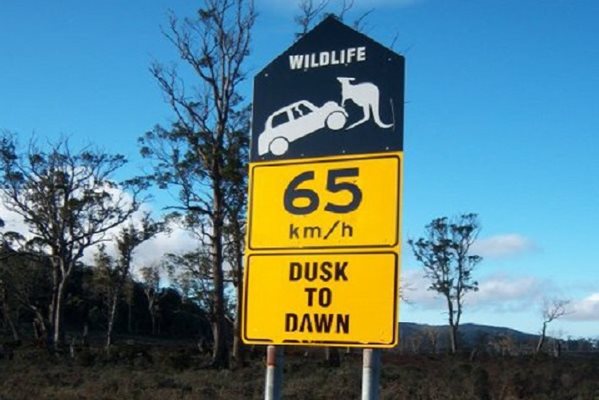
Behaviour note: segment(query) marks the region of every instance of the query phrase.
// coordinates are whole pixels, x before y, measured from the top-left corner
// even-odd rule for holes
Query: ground
[[[139,345],[130,343],[116,346],[108,357],[99,349],[78,349],[74,358],[67,354],[58,357],[43,350],[26,344],[16,349],[12,360],[0,359],[0,400],[37,399],[77,400],[86,399],[141,399],[148,400],[187,399],[260,399],[264,398],[265,348],[254,348],[248,359],[248,366],[229,370],[214,370],[206,367],[210,356],[198,352],[191,344]],[[546,399],[599,400],[599,354],[571,354],[556,358],[545,356],[496,356],[482,355],[473,360],[467,356],[401,354],[394,351],[384,351],[381,378],[381,399],[416,400],[440,399],[449,400],[487,399],[492,400]],[[360,397],[361,375],[361,357],[359,349],[347,354],[341,350],[341,366],[335,369],[326,365],[323,349],[308,349],[288,348],[285,357],[283,392],[283,399],[356,399]]]

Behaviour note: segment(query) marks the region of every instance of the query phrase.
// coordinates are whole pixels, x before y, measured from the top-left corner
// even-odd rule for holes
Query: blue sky
[[[485,258],[476,273],[482,289],[470,298],[463,321],[507,326],[530,332],[539,331],[541,298],[557,296],[571,299],[571,314],[549,327],[557,335],[599,337],[599,267],[596,255],[599,221],[599,63],[598,26],[599,2],[592,0],[479,0],[412,0],[358,1],[349,19],[373,7],[363,32],[385,45],[391,45],[406,57],[405,160],[403,222],[404,239],[419,236],[431,218],[465,212],[479,212],[483,228],[476,250]],[[79,1],[8,0],[0,3],[0,128],[17,132],[26,140],[34,131],[39,138],[69,135],[74,145],[93,143],[110,152],[124,153],[132,161],[126,173],[137,174],[143,163],[137,152],[136,139],[156,123],[167,123],[173,117],[148,69],[151,60],[176,61],[176,54],[160,32],[170,8],[179,16],[191,16],[200,3],[184,0]],[[253,52],[246,69],[250,77],[293,43],[295,6],[292,1],[256,0],[259,15],[254,32]],[[401,320],[438,324],[446,320],[442,303],[428,292],[418,266],[405,249],[402,273],[410,288],[406,293],[413,303],[401,305]],[[250,99],[250,79],[243,88]]]

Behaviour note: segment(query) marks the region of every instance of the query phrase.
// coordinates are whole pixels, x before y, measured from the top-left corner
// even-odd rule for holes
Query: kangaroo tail
[[[384,129],[393,127],[395,123],[395,120],[394,111],[392,99],[390,101],[393,119],[393,122],[390,124],[386,124],[382,122],[380,117],[378,104],[373,104],[373,115],[375,122],[380,128],[384,128]]]

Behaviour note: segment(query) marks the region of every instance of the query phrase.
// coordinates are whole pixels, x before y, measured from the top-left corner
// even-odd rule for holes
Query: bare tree
[[[249,158],[249,141],[246,135],[231,135],[229,150],[226,154],[228,169],[225,191],[226,200],[225,204],[226,214],[224,230],[225,238],[225,258],[231,266],[230,274],[236,293],[233,346],[232,356],[235,363],[241,367],[245,362],[244,357],[243,344],[241,340],[241,312],[242,314],[244,252],[245,244],[247,201],[247,173]]]
[[[299,13],[294,19],[300,30],[296,35],[296,37],[302,37],[309,31],[322,15],[329,3],[329,0],[319,0],[316,2],[313,0],[300,0],[298,3]],[[348,10],[342,9],[343,13],[344,13]]]
[[[477,264],[483,259],[479,256],[469,254],[471,247],[478,235],[480,228],[477,214],[470,213],[461,215],[450,220],[446,217],[436,218],[426,226],[426,236],[415,240],[408,240],[417,261],[423,265],[425,275],[431,282],[429,289],[441,294],[444,298],[447,304],[451,353],[455,353],[458,348],[458,330],[463,310],[465,296],[469,291],[478,291],[478,282],[474,280],[472,274]]]
[[[426,337],[426,333],[422,331],[418,332],[416,332],[407,339],[410,347],[411,352],[414,354],[418,354],[421,352],[422,346],[425,341]]]
[[[541,330],[535,351],[535,354],[537,354],[541,351],[546,340],[546,334],[548,325],[553,321],[558,319],[567,314],[567,308],[566,308],[570,301],[566,300],[557,298],[550,298],[552,299],[544,298],[543,301],[542,310],[541,308],[542,320],[543,320]]]
[[[346,20],[348,13],[353,9],[355,0],[341,0],[338,2],[339,6],[338,10],[330,9],[331,4],[331,0],[298,0],[298,14],[293,18],[299,28],[299,32],[294,35],[298,38],[303,36],[321,20],[331,15],[342,21]],[[358,16],[352,23],[353,28],[358,31],[362,31],[364,27],[364,23],[366,19],[373,11],[373,9],[369,9]]]
[[[102,246],[96,256],[96,264],[103,278],[101,286],[105,292],[108,315],[105,348],[106,352],[109,353],[113,337],[114,323],[117,313],[117,307],[126,284],[130,277],[134,252],[137,247],[146,241],[152,238],[163,229],[163,224],[153,221],[146,212],[141,219],[139,226],[134,225],[131,221],[128,226],[121,228],[115,239],[118,257],[114,258],[108,255],[104,246]]]
[[[430,326],[426,326],[423,331],[431,350],[432,355],[433,354],[437,354],[438,350],[439,342],[439,336],[440,332],[439,331],[436,327]]]
[[[62,341],[62,323],[65,292],[72,272],[86,250],[104,240],[106,232],[127,220],[139,207],[138,188],[130,186],[131,190],[128,194],[120,190],[118,185],[112,178],[113,173],[127,162],[122,155],[111,155],[88,148],[74,154],[66,140],[62,139],[44,151],[32,140],[25,151],[18,151],[14,135],[4,133],[0,140],[0,196],[6,208],[22,217],[32,238],[27,244],[49,258],[52,274],[52,295],[48,310],[48,321],[52,334],[52,342],[57,349]]]
[[[156,335],[158,331],[157,328],[157,315],[159,302],[161,297],[160,280],[160,268],[156,263],[151,265],[147,266],[140,269],[140,273],[145,295],[148,302],[148,309],[151,319],[151,327],[152,335]]]
[[[195,19],[179,19],[172,15],[164,35],[174,46],[185,63],[195,74],[198,80],[194,87],[185,86],[177,70],[155,62],[150,69],[160,86],[177,119],[170,130],[158,127],[140,139],[143,155],[154,160],[154,171],[150,176],[161,188],[178,188],[178,209],[184,212],[187,225],[202,236],[210,249],[210,258],[214,288],[214,312],[212,316],[212,326],[214,341],[212,364],[215,368],[228,367],[229,361],[225,330],[226,325],[224,291],[223,252],[224,222],[226,218],[226,191],[228,167],[226,155],[232,145],[236,145],[236,140],[229,140],[235,135],[247,135],[249,131],[249,110],[240,93],[239,85],[246,78],[242,68],[250,49],[250,33],[256,17],[252,1],[238,0],[205,0]]]

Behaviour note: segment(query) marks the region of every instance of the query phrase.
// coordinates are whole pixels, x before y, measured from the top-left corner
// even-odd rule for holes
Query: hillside
[[[461,346],[466,348],[483,347],[499,340],[508,340],[514,344],[521,346],[529,345],[538,341],[538,335],[526,333],[511,328],[483,325],[470,323],[460,324],[459,333]],[[442,351],[448,348],[447,338],[449,329],[447,325],[432,325],[409,322],[399,322],[400,338],[400,344],[407,345],[411,343],[417,342],[426,349],[433,345],[430,341],[437,340],[437,350]]]

